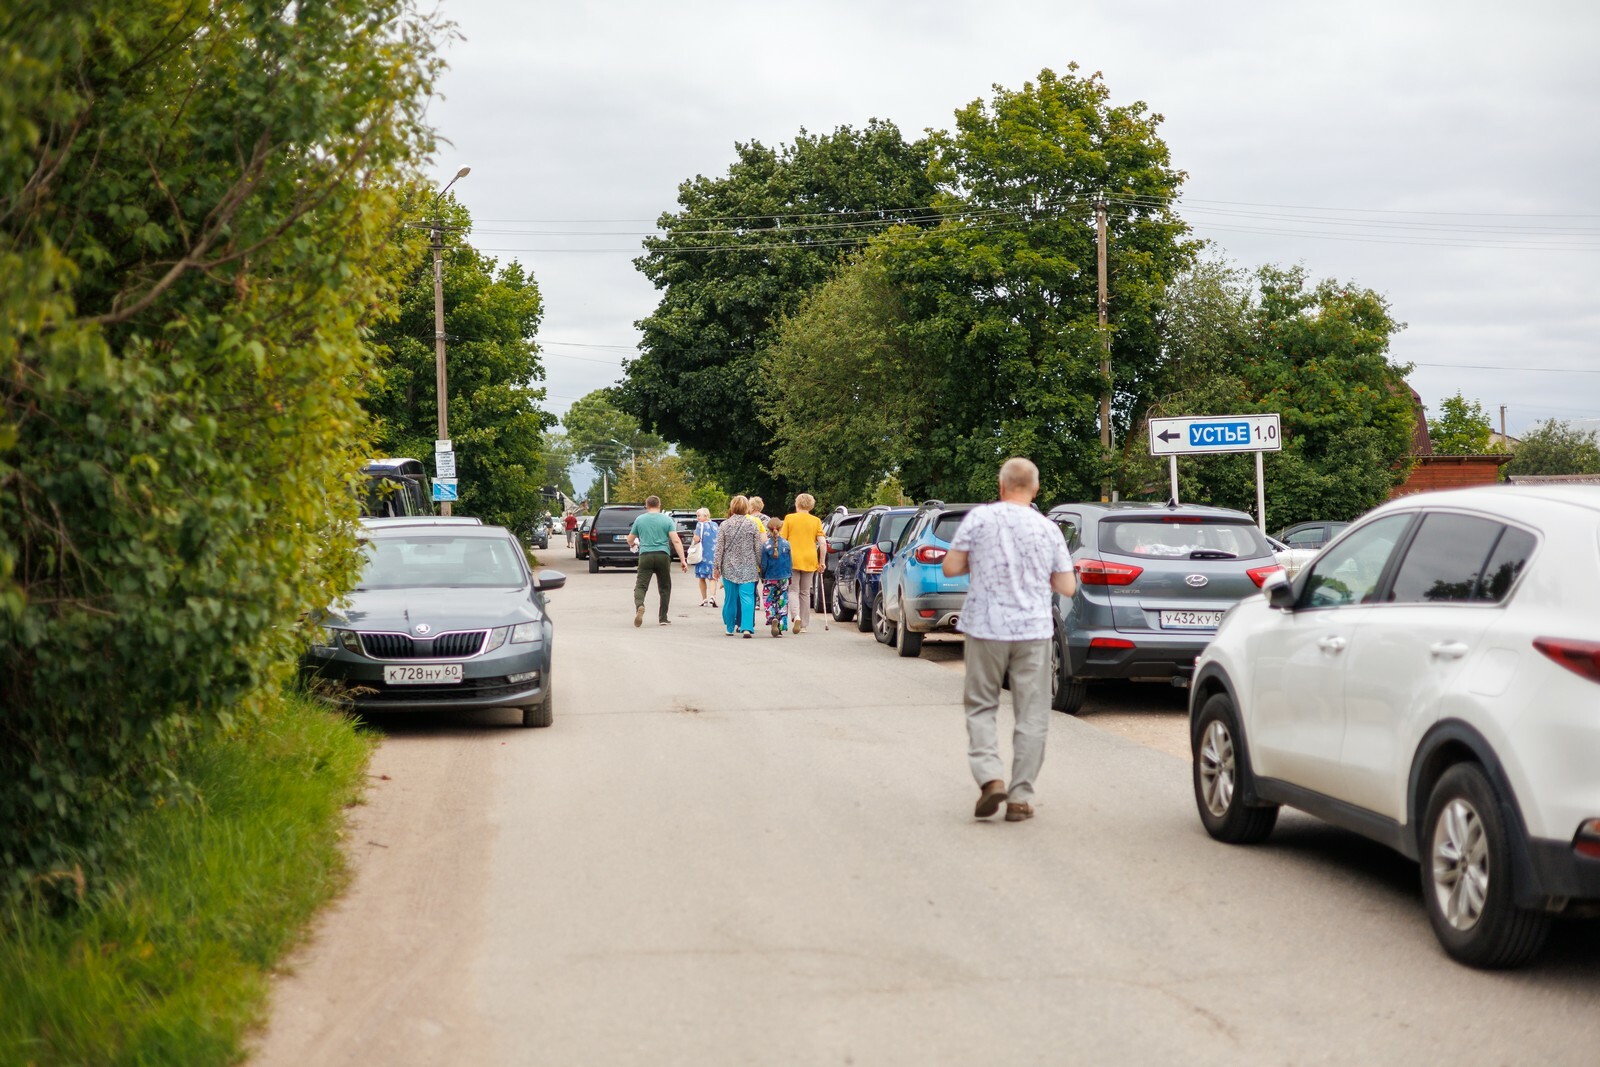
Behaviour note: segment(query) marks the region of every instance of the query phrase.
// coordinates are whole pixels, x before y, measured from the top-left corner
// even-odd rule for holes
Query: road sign
[[[453,480],[457,477],[456,458],[454,451],[438,451],[434,455],[436,470],[436,477]]]
[[[1149,420],[1150,454],[1154,456],[1213,453],[1280,451],[1282,446],[1279,414],[1219,416],[1198,416],[1171,418],[1157,418]]]
[[[452,478],[435,478],[432,483],[433,491],[432,500],[437,503],[442,502],[454,502],[459,499],[457,479]]]
[[[453,451],[452,441],[449,439],[436,439],[435,444],[435,452],[448,452]]]

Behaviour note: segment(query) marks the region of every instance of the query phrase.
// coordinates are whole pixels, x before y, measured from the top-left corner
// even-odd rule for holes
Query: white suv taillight
[[[1589,819],[1581,825],[1574,841],[1574,850],[1583,856],[1600,859],[1600,819]]]
[[[1553,661],[1591,681],[1600,683],[1600,642],[1564,638],[1538,637],[1533,640],[1534,647]]]

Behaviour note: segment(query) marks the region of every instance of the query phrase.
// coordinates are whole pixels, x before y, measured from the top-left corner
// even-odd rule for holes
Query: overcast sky
[[[1353,281],[1384,293],[1407,328],[1394,340],[1394,358],[1418,364],[1410,380],[1431,410],[1459,388],[1518,433],[1539,419],[1600,419],[1600,61],[1600,5],[1590,0],[1290,3],[1166,0],[1011,2],[646,2],[528,3],[523,0],[440,0],[461,33],[430,116],[445,139],[432,171],[443,180],[470,164],[455,192],[474,215],[477,247],[532,268],[547,305],[541,333],[552,411],[616,379],[657,293],[632,266],[642,232],[675,203],[677,183],[696,174],[725,174],[736,141],[789,142],[802,126],[816,133],[884,117],[912,138],[928,127],[950,129],[954,110],[1002,85],[1016,89],[1045,67],[1103,72],[1115,103],[1142,100],[1161,115],[1175,166],[1189,173],[1179,211],[1237,265],[1303,263],[1313,276]]]

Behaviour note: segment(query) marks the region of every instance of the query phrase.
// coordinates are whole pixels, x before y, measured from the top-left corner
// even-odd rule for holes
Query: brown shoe
[[[987,818],[993,816],[1006,801],[1007,794],[1004,782],[1000,780],[992,780],[983,784],[974,812],[976,818]]]
[[[1011,821],[1015,822],[1030,819],[1035,815],[1030,803],[1006,803],[1005,821]]]

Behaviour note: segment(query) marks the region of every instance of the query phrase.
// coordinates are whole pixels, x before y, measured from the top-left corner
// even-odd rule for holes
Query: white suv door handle
[[[1468,646],[1464,643],[1456,641],[1441,641],[1430,646],[1430,653],[1433,658],[1458,659],[1464,656],[1468,651]]]
[[[1346,642],[1344,638],[1337,636],[1328,636],[1321,639],[1318,643],[1318,647],[1323,651],[1329,653],[1336,654],[1343,651],[1346,646]]]

